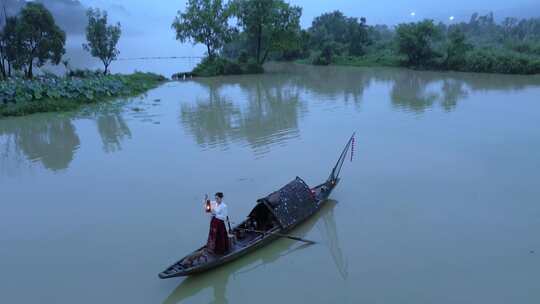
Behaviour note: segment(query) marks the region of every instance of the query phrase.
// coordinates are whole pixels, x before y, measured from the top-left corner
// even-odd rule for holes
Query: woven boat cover
[[[300,178],[296,177],[297,178],[280,189],[263,198],[256,201],[267,205],[283,228],[287,228],[303,220],[313,214],[316,210],[317,206],[315,198],[307,184]]]

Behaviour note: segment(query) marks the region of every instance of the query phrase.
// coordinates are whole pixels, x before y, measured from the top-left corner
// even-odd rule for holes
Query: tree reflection
[[[434,79],[427,77],[420,77],[417,72],[411,71],[403,71],[398,74],[396,79],[394,80],[390,95],[391,97],[392,103],[395,107],[403,109],[408,109],[415,112],[423,112],[426,108],[430,108],[441,95],[437,92],[428,90],[428,86]]]
[[[540,77],[536,76],[512,75],[468,73],[449,72],[443,73],[439,72],[417,71],[402,69],[398,69],[391,80],[392,88],[390,93],[392,104],[397,108],[418,113],[420,113],[437,105],[446,111],[453,111],[457,106],[459,102],[463,100],[471,93],[479,91],[508,90],[518,90],[530,87],[536,87],[540,86]]]
[[[80,140],[70,118],[47,115],[35,115],[30,117],[2,120],[0,123],[0,135],[5,137],[7,141],[11,141],[14,145],[5,145],[5,149],[10,149],[9,153],[23,154],[29,160],[41,162],[45,168],[55,171],[68,168],[80,144]],[[11,157],[7,157],[8,162]]]
[[[413,112],[420,113],[438,104],[446,111],[453,111],[457,105],[458,101],[467,97],[469,93],[466,87],[466,82],[462,79],[457,78],[441,73],[406,70],[400,70],[392,81],[392,88],[390,93],[392,104],[397,108]]]
[[[11,118],[0,120],[0,160],[4,173],[16,171],[16,164],[21,164],[25,159],[43,164],[44,168],[55,171],[67,169],[74,158],[75,154],[81,143],[75,127],[72,121],[72,116],[53,114],[39,114],[25,117]],[[103,143],[103,151],[108,152],[120,151],[122,141],[131,137],[131,132],[121,113],[119,108],[110,108],[109,110],[96,112],[91,119],[95,120],[98,132]],[[86,114],[81,118],[89,118]]]
[[[443,81],[442,90],[443,96],[441,101],[441,105],[443,109],[449,112],[450,111],[454,110],[457,105],[458,101],[467,97],[468,93],[465,87],[465,82],[454,79],[446,79]]]
[[[245,141],[257,154],[267,153],[272,145],[298,136],[299,119],[307,112],[312,100],[347,104],[352,101],[356,108],[360,107],[366,90],[373,84],[377,84],[386,91],[389,84],[389,97],[393,106],[397,109],[409,112],[420,113],[437,106],[448,112],[453,111],[461,100],[465,99],[472,91],[483,90],[522,88],[531,85],[539,86],[540,78],[532,77],[462,73],[444,73],[392,68],[362,68],[331,66],[325,67],[291,64],[269,64],[265,75],[230,76],[194,80],[207,90],[207,96],[181,106],[180,121],[193,136],[199,145],[207,147],[226,147],[230,142]]]
[[[244,141],[258,154],[267,153],[273,144],[282,143],[299,135],[298,125],[303,113],[307,113],[311,100],[347,104],[352,103],[357,109],[361,106],[366,90],[374,84],[379,86],[377,91],[384,92],[388,91],[391,104],[397,109],[418,114],[438,106],[448,112],[452,111],[471,93],[479,90],[516,89],[540,85],[540,77],[508,75],[493,75],[464,73],[420,71],[395,68],[362,68],[331,66],[323,67],[305,65],[273,63],[266,67],[267,73],[262,75],[231,76],[194,80],[207,90],[207,97],[200,98],[193,103],[181,105],[180,121],[193,136],[199,145],[212,148],[218,146],[224,148],[231,142]]]
[[[420,113],[435,106],[440,106],[446,111],[453,111],[459,102],[467,97],[471,92],[499,90],[518,90],[530,87],[540,87],[540,76],[510,75],[470,73],[419,71],[396,68],[362,68],[333,66],[327,67],[320,67],[304,65],[286,65],[276,64],[269,66],[269,72],[282,73],[282,77],[291,78],[294,84],[321,99],[347,103],[352,99],[357,106],[361,103],[365,91],[373,84],[390,84],[390,99],[395,108]]]
[[[205,100],[198,100],[196,105],[182,104],[180,119],[184,125],[193,135],[199,145],[214,144],[225,144],[229,141],[234,139],[237,135],[237,122],[240,116],[240,111],[227,97],[220,95],[219,91],[220,85],[212,81],[204,82],[208,90],[208,98]]]
[[[287,139],[298,135],[298,124],[299,112],[305,107],[300,100],[298,89],[287,82],[277,81],[274,84],[262,81],[253,82],[239,84],[247,93],[249,102],[239,121],[239,125],[241,132],[241,136],[245,137],[252,147],[257,150],[262,148],[269,144],[283,141]]]
[[[99,134],[103,143],[103,148],[105,152],[113,152],[121,150],[121,142],[126,138],[131,138],[131,132],[123,118],[121,114],[117,112],[113,112],[111,113],[103,113],[97,117],[96,122]]]
[[[295,76],[291,77],[294,85],[312,94],[317,98],[335,101],[341,101],[347,104],[352,101],[358,107],[362,100],[364,92],[369,86],[371,82],[381,76],[380,73],[373,73],[374,69],[364,69],[335,66],[330,66],[324,67],[318,66],[296,65],[290,65],[285,68],[286,73],[290,73]]]
[[[267,151],[269,145],[282,142],[298,135],[298,120],[300,113],[305,107],[300,99],[298,89],[285,78],[270,75],[258,78],[232,77],[233,82],[221,79],[205,79],[197,81],[208,90],[208,98],[200,99],[194,104],[185,104],[181,105],[180,121],[194,137],[199,145],[210,146],[226,146],[230,141],[245,140],[255,152],[260,153]],[[242,98],[246,103],[233,102],[229,94],[236,86],[242,90]]]
[[[272,145],[282,143],[299,135],[299,120],[307,111],[309,98],[306,93],[315,95],[315,99],[329,99],[333,101],[342,100],[346,103],[352,102],[356,106],[360,105],[364,91],[375,78],[369,71],[338,67],[318,67],[289,64],[272,64],[267,68],[267,74],[198,79],[195,81],[207,90],[207,97],[201,98],[190,104],[181,104],[180,120],[199,145],[207,147],[225,147],[231,142],[243,140],[258,154],[267,153]]]

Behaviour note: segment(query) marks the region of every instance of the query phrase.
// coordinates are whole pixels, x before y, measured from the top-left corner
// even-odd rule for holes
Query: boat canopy
[[[266,205],[270,211],[275,217],[281,226],[285,229],[303,220],[315,212],[317,208],[316,199],[308,186],[300,177],[296,177],[295,179],[280,189],[263,198],[256,200],[259,204],[256,208],[261,204]]]

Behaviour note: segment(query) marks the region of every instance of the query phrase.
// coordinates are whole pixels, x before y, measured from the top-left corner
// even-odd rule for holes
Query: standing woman
[[[227,210],[227,205],[223,201],[223,193],[218,191],[215,195],[215,201],[211,202],[210,212],[212,216],[207,244],[207,249],[212,253],[220,255],[226,254],[229,250],[229,246],[228,235],[225,224],[225,219],[226,221],[228,213]]]

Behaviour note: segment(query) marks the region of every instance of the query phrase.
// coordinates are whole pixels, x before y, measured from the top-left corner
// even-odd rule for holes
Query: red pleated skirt
[[[228,235],[224,221],[220,220],[215,217],[212,217],[207,244],[207,250],[213,253],[222,255],[229,251],[229,246]]]

